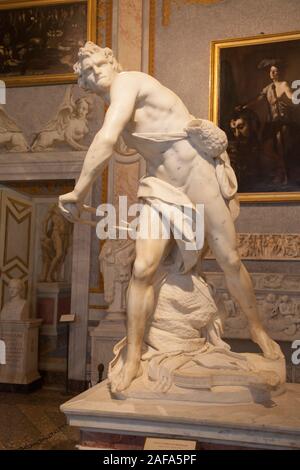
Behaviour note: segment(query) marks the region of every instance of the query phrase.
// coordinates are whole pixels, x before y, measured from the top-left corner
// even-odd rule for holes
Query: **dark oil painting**
[[[61,74],[73,72],[73,65],[76,61],[79,47],[84,44],[87,39],[87,1],[78,3],[52,4],[41,6],[4,10],[0,10],[0,78],[38,75],[47,74]]]
[[[300,82],[296,83],[300,78],[300,39],[259,44],[241,45],[234,47],[222,47],[220,51],[219,125],[227,134],[229,142],[229,155],[237,176],[239,185],[239,193],[282,192],[300,191],[300,115],[299,92]]]

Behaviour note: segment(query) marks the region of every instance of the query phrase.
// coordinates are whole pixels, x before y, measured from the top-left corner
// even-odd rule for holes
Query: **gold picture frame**
[[[300,31],[275,34],[262,34],[258,36],[220,40],[211,42],[210,71],[210,85],[209,116],[212,121],[224,129],[226,133],[229,126],[234,126],[237,121],[229,120],[224,124],[224,116],[230,116],[228,103],[234,104],[233,94],[238,98],[236,104],[241,106],[232,107],[232,112],[236,111],[235,117],[238,117],[238,108],[244,110],[248,108],[247,104],[243,106],[243,101],[241,97],[241,89],[247,90],[244,102],[250,98],[251,93],[246,84],[255,91],[262,90],[258,96],[263,96],[268,85],[267,79],[262,86],[262,70],[272,66],[276,68],[283,55],[282,65],[294,80],[300,79]],[[243,202],[267,202],[300,201],[300,188],[292,191],[291,186],[285,191],[285,181],[278,190],[255,190],[255,184],[253,190],[238,192],[239,199]],[[256,71],[252,67],[253,75],[250,68],[256,60]],[[300,123],[297,117],[296,123],[300,133]],[[266,132],[261,132],[262,126],[260,126],[260,134],[267,136]],[[269,86],[273,86],[269,77]],[[275,93],[276,100],[280,96]],[[297,69],[298,75],[294,73]],[[284,83],[289,83],[289,79]],[[273,126],[269,124],[269,129]],[[258,58],[261,62],[257,62]],[[300,104],[298,107],[300,112]]]
[[[97,0],[17,0],[7,0],[0,4],[0,12],[11,10],[19,10],[36,9],[48,7],[56,7],[58,11],[63,6],[68,6],[81,4],[86,6],[87,10],[86,38],[83,40],[96,42],[97,36]],[[0,79],[4,81],[7,87],[15,87],[56,84],[71,83],[76,83],[77,79],[75,74],[71,71],[66,73],[44,73],[29,75],[6,75],[2,72],[0,75]],[[1,58],[1,50],[0,52],[0,60]]]

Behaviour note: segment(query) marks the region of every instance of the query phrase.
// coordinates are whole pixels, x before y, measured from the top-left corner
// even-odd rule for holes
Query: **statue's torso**
[[[128,124],[123,134],[124,140],[129,147],[134,148],[145,158],[147,166],[147,174],[161,179],[171,184],[176,187],[182,187],[185,185],[190,173],[195,167],[195,161],[199,155],[187,139],[177,140],[173,140],[171,135],[175,133],[183,133],[188,122],[193,118],[181,100],[170,90],[164,87],[158,82],[151,77],[144,74],[141,78],[143,82],[132,120]],[[139,138],[138,134],[166,135],[166,138],[159,141],[152,141]]]

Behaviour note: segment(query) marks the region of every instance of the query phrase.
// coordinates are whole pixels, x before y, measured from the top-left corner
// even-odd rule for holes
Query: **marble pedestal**
[[[24,321],[0,321],[0,338],[5,344],[6,364],[0,364],[0,389],[5,390],[13,390],[19,388],[14,386],[23,386],[24,391],[32,389],[35,383],[40,382],[40,376],[38,372],[38,342],[39,328],[41,324],[41,320],[35,319]]]
[[[123,400],[115,400],[110,397],[107,380],[72,399],[61,406],[61,411],[66,415],[69,425],[78,427],[81,432],[81,446],[88,445],[92,447],[106,449],[143,449],[145,437],[172,438],[190,440],[194,440],[215,445],[271,449],[300,449],[300,384],[287,384],[287,392],[266,404],[224,405],[197,404],[186,402],[180,402],[131,399]]]
[[[99,380],[99,365],[102,364],[104,368],[103,371],[103,378],[107,378],[108,365],[114,356],[113,352],[113,348],[117,342],[121,340],[126,334],[125,315],[122,311],[121,313],[108,313],[106,317],[101,321],[100,321],[98,326],[93,329],[90,334],[91,338],[91,381],[92,385],[96,385]]]
[[[37,288],[37,317],[42,319],[43,323],[41,329],[41,335],[58,336],[59,320],[61,315],[70,313],[71,293],[71,284],[59,282],[59,283],[54,282],[52,283],[38,283]]]

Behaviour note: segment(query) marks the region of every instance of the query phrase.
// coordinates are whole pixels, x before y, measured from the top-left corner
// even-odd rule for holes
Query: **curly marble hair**
[[[102,48],[94,43],[88,40],[84,46],[79,49],[78,60],[73,67],[75,73],[79,76],[78,81],[79,86],[84,87],[85,83],[84,77],[82,69],[82,63],[84,59],[91,56],[95,54],[100,54],[104,55],[108,63],[111,63],[115,71],[120,72],[123,70],[122,67],[115,58],[112,50],[108,48]]]

